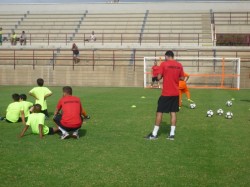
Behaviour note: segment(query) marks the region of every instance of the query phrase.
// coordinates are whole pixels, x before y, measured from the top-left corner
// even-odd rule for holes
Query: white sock
[[[58,127],[62,133],[63,134],[67,134],[69,133],[60,127]]]
[[[74,131],[73,134],[78,134],[79,129],[78,129]]]
[[[158,130],[159,130],[159,126],[156,126],[155,124],[152,134],[153,136],[157,136]]]
[[[175,135],[175,130],[176,126],[171,126],[170,136],[174,135],[173,136]]]

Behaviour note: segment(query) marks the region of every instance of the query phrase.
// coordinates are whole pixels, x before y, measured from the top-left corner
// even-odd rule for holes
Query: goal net
[[[183,66],[185,72],[190,75],[188,82],[188,86],[191,88],[208,88],[229,89],[235,89],[240,90],[240,58],[208,58],[202,57],[204,58],[192,57],[176,57],[175,60],[179,61]],[[144,88],[152,88],[151,84],[152,80],[152,67],[156,61],[158,66],[165,57],[144,57]]]

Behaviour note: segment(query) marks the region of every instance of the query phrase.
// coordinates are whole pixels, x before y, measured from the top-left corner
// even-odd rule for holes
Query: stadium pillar
[[[113,49],[113,72],[115,68],[115,51]]]
[[[85,32],[84,34],[84,47],[85,45]]]
[[[159,32],[159,38],[158,36],[159,41],[159,45],[160,47],[161,40],[161,36]]]
[[[49,32],[48,34],[48,46],[49,44]]]
[[[93,64],[93,70],[94,72],[95,59],[94,54],[95,56],[94,52],[94,48],[93,50],[92,58]]]
[[[67,32],[66,34],[66,46],[67,44]]]
[[[200,44],[200,36],[198,32],[198,47]]]
[[[102,32],[102,46],[104,43],[104,34]]]
[[[15,49],[14,51],[14,71],[15,69]]]
[[[30,46],[31,44],[31,32],[30,34]]]
[[[33,48],[33,71],[35,69],[35,65],[34,56],[35,50]]]
[[[121,47],[122,45],[122,40],[123,36],[122,38],[122,32],[121,35]]]
[[[180,46],[180,32],[178,35],[178,46]]]

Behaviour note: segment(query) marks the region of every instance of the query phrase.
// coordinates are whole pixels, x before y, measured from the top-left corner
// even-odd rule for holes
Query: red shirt
[[[156,65],[155,65],[153,66],[152,67],[152,77],[157,77],[158,76],[160,67]]]
[[[168,60],[166,61],[161,63],[159,73],[160,74],[163,76],[163,83],[162,96],[178,96],[179,94],[179,78],[184,76],[183,67],[180,63],[174,60]]]
[[[59,101],[57,105],[57,109],[62,111],[62,115],[61,124],[66,127],[71,128],[77,128],[81,126],[82,122],[81,116],[82,108],[81,102],[79,98],[74,96],[68,95],[63,97],[59,100]]]

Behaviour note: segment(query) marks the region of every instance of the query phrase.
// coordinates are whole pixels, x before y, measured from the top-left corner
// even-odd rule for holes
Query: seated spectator
[[[41,105],[39,104],[35,104],[34,107],[34,113],[30,114],[28,118],[28,120],[20,135],[20,137],[23,137],[25,132],[26,132],[30,125],[33,134],[38,134],[40,138],[43,138],[44,135],[52,135],[59,130],[57,129],[59,128],[52,128],[45,125],[45,113],[44,115],[41,111]]]
[[[22,33],[19,40],[20,40],[20,44],[23,45],[23,44],[26,45],[26,36],[25,31],[22,31]]]
[[[11,36],[11,45],[16,45],[17,40],[17,36],[15,32],[13,32]]]
[[[90,36],[90,42],[95,42],[96,41],[96,37],[94,31],[92,31],[92,34]]]
[[[96,37],[94,31],[92,31],[92,32],[89,39],[85,39],[85,41],[91,42],[95,42],[96,41]]]

